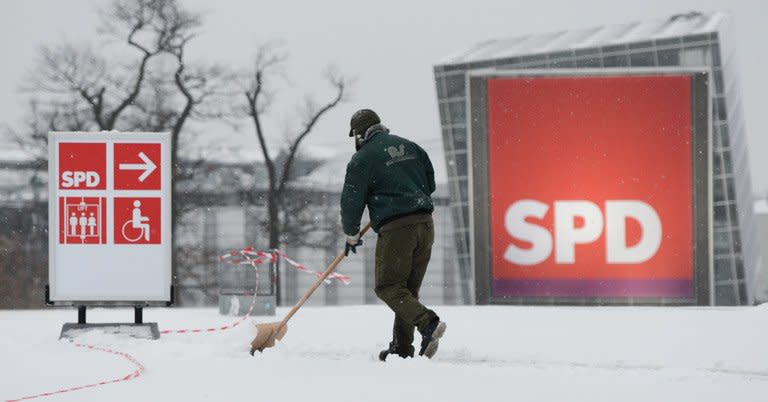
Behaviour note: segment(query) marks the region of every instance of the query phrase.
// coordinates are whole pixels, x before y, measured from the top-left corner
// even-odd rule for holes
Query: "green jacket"
[[[376,232],[385,223],[395,218],[418,212],[432,212],[433,204],[430,195],[435,191],[434,171],[427,153],[417,144],[395,135],[389,134],[389,130],[381,124],[370,128],[376,130],[353,156],[347,166],[345,181],[341,197],[341,214],[344,233],[351,236],[359,232],[361,218],[365,207],[368,207],[372,227]]]

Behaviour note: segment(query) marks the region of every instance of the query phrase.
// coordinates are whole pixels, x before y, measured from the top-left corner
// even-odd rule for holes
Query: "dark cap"
[[[361,109],[354,113],[351,118],[350,123],[351,131],[350,129],[349,136],[352,137],[355,135],[355,132],[360,133],[365,133],[366,130],[372,126],[381,123],[379,116],[373,111],[369,109]]]

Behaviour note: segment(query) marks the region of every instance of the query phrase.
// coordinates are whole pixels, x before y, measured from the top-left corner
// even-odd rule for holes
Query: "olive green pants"
[[[419,302],[419,292],[431,254],[434,237],[433,222],[410,225],[384,232],[379,233],[376,247],[375,282],[375,291],[378,297],[388,305],[395,313],[395,319],[393,333],[393,342],[398,345],[411,345],[414,337],[414,327],[422,331],[437,315]]]

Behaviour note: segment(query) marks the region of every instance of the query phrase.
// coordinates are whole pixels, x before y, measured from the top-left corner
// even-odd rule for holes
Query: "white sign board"
[[[49,137],[49,265],[50,301],[55,302],[104,302],[171,301],[171,156],[170,135],[166,133],[124,133],[112,131],[92,133],[52,132]]]

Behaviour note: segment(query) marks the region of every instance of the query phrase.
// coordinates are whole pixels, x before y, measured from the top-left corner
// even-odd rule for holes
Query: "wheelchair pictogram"
[[[116,197],[114,200],[115,205],[114,226],[114,234],[115,244],[130,244],[134,245],[151,244],[161,244],[161,209],[160,198],[152,197]]]
[[[123,223],[121,230],[124,239],[132,243],[138,242],[142,237],[146,242],[150,242],[150,223],[149,225],[150,217],[142,216],[141,207],[141,201],[137,200],[133,200],[133,208],[131,216],[131,219]],[[127,233],[126,229],[130,226],[131,231]],[[128,233],[133,233],[133,236],[129,235]]]

